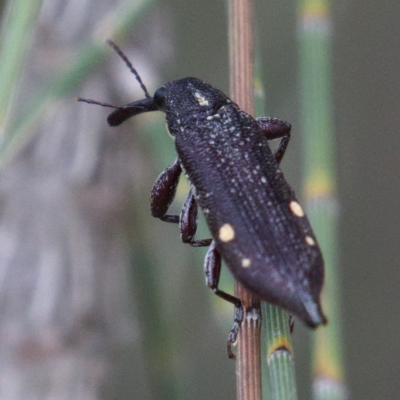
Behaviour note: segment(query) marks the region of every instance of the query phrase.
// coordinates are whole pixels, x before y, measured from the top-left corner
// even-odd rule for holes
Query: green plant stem
[[[267,399],[282,400],[297,400],[297,392],[295,376],[295,369],[288,314],[281,308],[262,302],[262,313],[263,317],[262,332],[267,333],[262,335],[263,340],[263,344],[266,349],[266,362],[262,365],[267,367],[263,374],[264,379],[268,379],[265,385],[263,385],[263,398]],[[256,46],[255,79],[255,102],[256,116],[265,116],[265,92],[262,77],[261,69],[262,64],[259,55],[258,46]],[[264,336],[266,339],[264,343]]]
[[[319,328],[315,333],[313,398],[318,400],[327,399],[346,399],[346,392],[344,384],[344,375],[339,293],[338,259],[336,182],[334,167],[335,147],[334,132],[332,123],[331,74],[330,35],[331,30],[329,14],[329,5],[327,0],[301,0],[299,4],[299,31],[300,69],[302,89],[302,126],[304,138],[304,159],[305,195],[309,218],[323,252],[325,261],[325,284],[322,297],[323,308],[329,322],[328,326]]]
[[[271,399],[276,400],[296,400],[297,398],[293,353],[290,334],[290,330],[288,320],[288,315],[282,309],[266,303],[263,309],[266,321],[265,325],[267,334],[267,348],[266,355],[270,381],[271,395]]]

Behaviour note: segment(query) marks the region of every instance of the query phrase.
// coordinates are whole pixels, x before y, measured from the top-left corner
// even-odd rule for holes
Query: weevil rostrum
[[[206,282],[215,294],[235,305],[235,323],[228,340],[228,351],[235,340],[243,314],[240,300],[233,296],[218,289],[222,258],[239,282],[263,300],[281,307],[298,317],[312,328],[327,322],[321,308],[320,299],[324,275],[323,257],[309,222],[291,187],[286,181],[279,167],[290,138],[290,124],[275,118],[254,118],[243,111],[222,92],[197,78],[185,78],[165,84],[151,97],[136,71],[123,53],[113,42],[108,41],[134,74],[145,94],[146,98],[120,107],[85,99],[78,99],[93,104],[116,108],[108,117],[109,126],[117,126],[129,118],[145,112],[160,111],[165,113],[168,131],[175,140],[177,158],[157,179],[151,193],[151,214],[163,221],[179,224],[182,241],[195,247],[209,246],[205,261]],[[174,198],[179,178],[183,171],[190,183],[190,190],[180,215],[168,215],[168,209]],[[200,240],[195,239],[199,206],[202,211],[213,238]],[[267,141],[281,138],[277,151],[273,154]]]

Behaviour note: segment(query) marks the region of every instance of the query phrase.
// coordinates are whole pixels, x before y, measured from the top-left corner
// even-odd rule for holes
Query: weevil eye
[[[166,88],[164,87],[160,87],[162,88],[157,89],[153,97],[155,105],[160,109],[163,109],[165,105],[166,95]]]

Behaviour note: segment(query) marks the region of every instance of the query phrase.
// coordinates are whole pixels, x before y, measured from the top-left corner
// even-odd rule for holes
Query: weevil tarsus
[[[221,256],[216,247],[215,241],[212,241],[205,258],[204,269],[206,277],[206,284],[216,295],[234,305],[235,309],[234,323],[229,334],[227,344],[227,349],[228,357],[235,360],[235,356],[232,351],[232,347],[236,342],[238,333],[240,329],[240,325],[243,319],[243,308],[240,299],[227,293],[222,291],[218,288],[221,270],[221,265],[222,261]]]
[[[227,349],[228,357],[231,359],[235,360],[236,358],[235,354],[232,351],[232,346],[236,345],[238,335],[240,331],[240,327],[244,317],[243,307],[239,307],[235,307],[235,310],[234,323],[229,334],[227,342]]]
[[[294,316],[290,314],[288,316],[288,322],[290,334],[292,334],[294,330],[294,326],[295,324],[294,320]]]

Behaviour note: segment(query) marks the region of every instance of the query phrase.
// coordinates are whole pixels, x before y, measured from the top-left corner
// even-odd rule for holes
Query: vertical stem
[[[293,353],[289,323],[288,322],[288,315],[281,309],[270,304],[265,304],[263,311],[266,318],[269,317],[265,325],[267,334],[267,351],[266,351],[271,390],[271,394],[270,398],[274,400],[297,400],[297,393],[294,364]]]
[[[254,114],[254,83],[253,70],[254,66],[253,47],[253,5],[251,0],[229,0],[229,43],[230,65],[230,94],[232,99],[245,111],[250,114]],[[235,295],[241,299],[245,313],[238,338],[236,369],[237,383],[237,400],[256,400],[261,399],[261,365],[260,342],[261,313],[259,300],[250,293],[237,282],[235,288]]]
[[[266,344],[265,359],[262,359],[263,375],[263,385],[262,390],[263,398],[277,400],[297,400],[297,392],[295,374],[295,366],[293,354],[292,341],[289,324],[289,316],[282,308],[263,302],[261,305],[263,318],[261,344],[262,348]],[[255,56],[255,108],[257,117],[266,115],[264,110],[265,100],[264,86],[262,82],[261,65],[259,46],[256,45]],[[267,376],[268,374],[268,384],[265,384]],[[264,358],[264,350],[262,353]]]
[[[254,114],[254,70],[253,27],[253,7],[252,0],[229,0],[229,25],[228,29],[229,35],[229,51],[230,73],[230,94],[232,99],[245,111],[250,114]]]
[[[337,213],[336,184],[334,165],[335,149],[331,87],[331,63],[330,46],[331,26],[329,0],[300,0],[299,5],[299,33],[300,67],[302,90],[302,124],[305,146],[305,163],[304,167],[305,183],[305,192],[309,217],[324,254],[325,264],[325,285],[322,295],[322,303],[329,322],[328,326],[319,328],[315,334],[313,398],[317,400],[329,399],[341,400],[347,397],[344,382],[343,350],[341,336],[341,326],[339,292],[337,226],[338,222]]]

